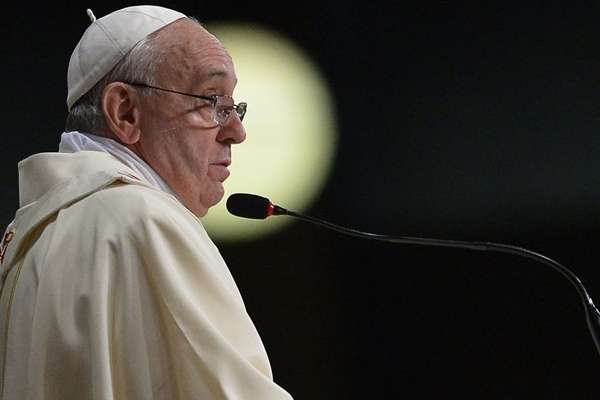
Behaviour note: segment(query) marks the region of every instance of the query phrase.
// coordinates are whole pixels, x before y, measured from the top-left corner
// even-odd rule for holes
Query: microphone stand
[[[288,215],[304,221],[319,225],[347,235],[363,238],[367,238],[386,242],[406,244],[459,248],[481,251],[491,251],[522,256],[531,259],[538,261],[550,267],[564,276],[576,289],[583,304],[587,325],[595,345],[596,350],[600,355],[600,314],[579,278],[571,271],[559,263],[543,255],[521,247],[490,242],[447,240],[401,236],[394,236],[364,232],[344,227],[312,217],[293,212],[276,205],[272,205],[272,215]]]

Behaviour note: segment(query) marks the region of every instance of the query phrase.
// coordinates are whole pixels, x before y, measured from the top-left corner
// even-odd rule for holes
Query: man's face
[[[178,94],[152,90],[151,96],[143,96],[140,119],[141,139],[133,146],[138,154],[156,171],[177,194],[184,204],[198,217],[204,216],[210,207],[218,203],[224,195],[223,183],[229,175],[228,167],[231,161],[231,145],[245,140],[245,131],[234,110],[225,126],[219,126],[208,119],[212,109],[211,102]],[[206,96],[215,95],[232,95],[237,81],[231,58],[217,39],[192,20],[180,20],[165,28],[168,52],[157,73],[157,85],[163,88]]]

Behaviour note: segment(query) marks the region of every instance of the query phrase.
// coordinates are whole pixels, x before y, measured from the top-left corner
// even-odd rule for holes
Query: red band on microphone
[[[267,217],[269,217],[273,215],[274,211],[274,205],[271,203],[269,203],[267,207]]]

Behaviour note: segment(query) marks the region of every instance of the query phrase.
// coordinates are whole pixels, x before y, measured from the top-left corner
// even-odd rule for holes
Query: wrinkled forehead
[[[189,69],[195,80],[203,81],[210,80],[236,80],[236,76],[232,59],[224,47],[219,42],[219,46],[209,47],[199,46],[188,55],[187,60],[190,64]]]
[[[166,71],[168,80],[172,79],[182,83],[189,81],[196,84],[207,81],[218,80],[236,83],[236,79],[232,58],[218,39],[196,23],[192,26],[183,26],[166,39],[166,56],[162,64],[167,66]]]

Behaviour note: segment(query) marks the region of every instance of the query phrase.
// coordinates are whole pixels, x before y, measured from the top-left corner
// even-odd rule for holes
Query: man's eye
[[[217,107],[217,112],[219,115],[223,117],[227,117],[231,112],[233,108],[229,106],[219,106],[221,107]]]

